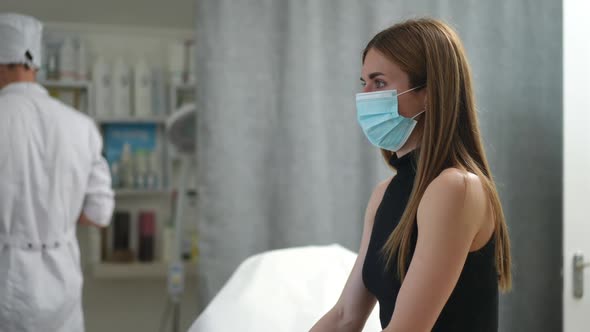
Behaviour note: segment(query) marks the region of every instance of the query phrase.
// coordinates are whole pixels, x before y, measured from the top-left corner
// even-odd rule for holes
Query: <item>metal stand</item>
[[[176,210],[174,223],[175,231],[175,238],[176,246],[174,254],[174,261],[170,264],[168,272],[168,293],[172,309],[172,332],[180,332],[180,324],[181,298],[184,291],[184,265],[182,261],[182,244],[183,222],[183,213],[186,201],[186,181],[190,165],[190,160],[189,156],[183,154],[181,157],[181,176],[179,179],[178,190],[176,200]]]
[[[175,146],[179,154],[181,165],[180,176],[178,180],[174,224],[176,245],[174,249],[172,262],[169,266],[168,275],[168,289],[169,299],[166,314],[167,319],[169,307],[171,310],[172,332],[180,332],[180,318],[181,300],[185,285],[185,277],[182,253],[183,241],[182,242],[184,216],[183,214],[186,203],[188,174],[191,166],[191,157],[194,153],[196,144],[195,137],[191,134],[195,132],[196,118],[196,112],[194,104],[187,104],[171,114],[166,123],[166,130],[168,138],[171,144]],[[174,109],[177,105],[172,105]],[[162,322],[166,322],[165,318]]]

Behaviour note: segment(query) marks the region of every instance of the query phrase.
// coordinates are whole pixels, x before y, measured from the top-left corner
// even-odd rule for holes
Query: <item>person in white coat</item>
[[[82,279],[79,247],[75,232],[77,224],[106,226],[110,221],[114,206],[114,198],[108,166],[101,154],[102,140],[96,125],[89,117],[51,97],[45,89],[36,82],[36,71],[40,68],[42,24],[34,18],[16,14],[0,14],[0,331],[84,331],[84,324],[81,301]]]

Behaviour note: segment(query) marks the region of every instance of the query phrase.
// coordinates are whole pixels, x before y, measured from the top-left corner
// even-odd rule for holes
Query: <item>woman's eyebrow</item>
[[[376,77],[384,75],[383,73],[379,72],[374,72],[368,75],[369,80],[370,79],[374,79]],[[365,81],[361,76],[360,80],[363,82]]]
[[[369,79],[374,79],[375,77],[384,75],[383,73],[379,72],[374,72],[368,75]]]

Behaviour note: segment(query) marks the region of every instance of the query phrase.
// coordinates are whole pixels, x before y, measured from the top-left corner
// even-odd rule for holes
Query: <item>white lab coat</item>
[[[98,130],[90,118],[50,97],[45,89],[36,83],[14,83],[0,90],[0,331],[52,331],[67,332],[84,330],[81,302],[82,278],[79,247],[75,234],[76,224],[82,211],[97,224],[107,225],[112,214],[114,203],[109,171],[105,160],[101,157],[102,141]]]

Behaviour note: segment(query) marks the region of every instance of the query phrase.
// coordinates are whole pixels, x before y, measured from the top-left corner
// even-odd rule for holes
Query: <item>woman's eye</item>
[[[375,86],[377,89],[385,87],[385,82],[380,80],[376,80],[375,82]]]
[[[366,87],[367,83],[365,81],[361,81],[361,86],[362,88]]]

